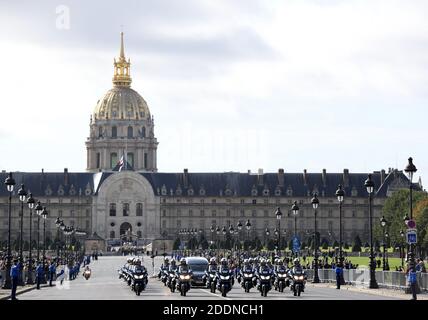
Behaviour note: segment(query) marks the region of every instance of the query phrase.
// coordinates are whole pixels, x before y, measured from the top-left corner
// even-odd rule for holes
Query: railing
[[[408,286],[405,273],[393,271],[376,271],[376,278],[377,282],[380,287],[405,290]],[[359,285],[368,287],[370,280],[370,271],[367,269],[344,269],[343,272],[345,283],[357,286]],[[336,274],[334,269],[319,269],[318,274],[321,282],[336,282]],[[428,273],[417,272],[417,277],[419,288],[423,291],[428,291]],[[313,278],[314,270],[310,269],[305,271],[307,272],[309,282]]]

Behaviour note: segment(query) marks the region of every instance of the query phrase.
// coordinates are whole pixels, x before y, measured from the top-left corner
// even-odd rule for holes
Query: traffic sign
[[[410,229],[414,229],[416,228],[416,224],[415,220],[412,219],[407,222],[407,227]]]
[[[409,229],[411,230],[407,230],[406,235],[408,245],[409,244],[416,244],[417,242],[417,233],[415,229]]]

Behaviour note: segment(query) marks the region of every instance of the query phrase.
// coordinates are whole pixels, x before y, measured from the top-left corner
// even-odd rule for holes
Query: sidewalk
[[[27,285],[23,286],[18,286],[16,294],[17,296],[19,295],[35,289],[36,289],[36,285]],[[11,289],[0,289],[0,300],[10,300],[11,296]],[[49,287],[49,284],[41,284],[40,288]]]
[[[384,288],[374,289],[370,289],[365,287],[348,285],[342,285],[340,290],[347,290],[351,291],[364,293],[368,294],[379,295],[387,297],[398,298],[406,300],[410,300],[412,295],[404,293],[402,290],[388,289]],[[306,286],[311,287],[319,287],[332,288],[336,288],[335,284],[328,283],[324,283],[314,284],[307,282]],[[422,293],[417,295],[418,300],[428,300],[428,293]]]

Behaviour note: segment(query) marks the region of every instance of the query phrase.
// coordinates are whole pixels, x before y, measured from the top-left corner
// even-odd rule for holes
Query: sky
[[[423,183],[428,169],[427,129],[428,111],[428,1],[367,0],[363,1],[296,0],[270,1],[244,0],[70,1],[0,1],[0,115],[0,171],[59,171],[82,172],[86,167],[85,142],[89,134],[89,120],[97,101],[112,87],[113,59],[119,55],[120,31],[125,33],[125,55],[131,59],[132,87],[145,98],[155,121],[155,135],[158,140],[158,171],[163,172],[182,172],[185,167],[191,172],[258,171],[275,172],[281,167],[287,172],[323,172],[342,172],[345,167],[352,172],[369,172],[392,168],[404,169],[409,156],[413,157]]]

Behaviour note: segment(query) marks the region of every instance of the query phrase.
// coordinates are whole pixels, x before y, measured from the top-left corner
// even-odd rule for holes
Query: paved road
[[[253,289],[249,294],[245,294],[237,282],[225,298],[218,294],[214,294],[203,288],[193,288],[188,292],[187,297],[181,297],[179,293],[172,293],[156,278],[150,278],[147,289],[140,296],[136,296],[124,282],[118,279],[117,270],[126,262],[126,257],[110,256],[101,257],[96,261],[91,262],[92,275],[89,280],[85,280],[80,273],[77,279],[69,282],[65,282],[63,286],[44,288],[40,290],[34,290],[19,296],[20,300],[36,299],[59,300],[89,300],[93,299],[108,300],[133,300],[150,299],[161,300],[184,299],[205,300],[220,299],[225,300],[260,299],[319,300],[370,300],[399,299],[396,298],[347,290],[339,290],[321,285],[308,284],[306,291],[299,297],[294,297],[288,289],[283,293],[279,293],[274,290],[270,291],[267,298],[261,297],[259,293]],[[150,275],[153,273],[152,258],[145,256],[143,262],[146,266]],[[155,271],[162,261],[162,257],[155,259]]]

